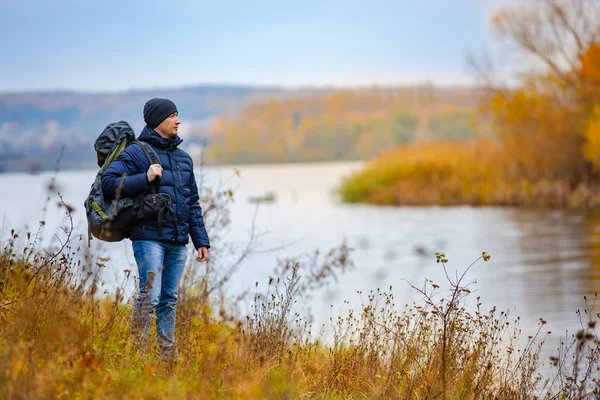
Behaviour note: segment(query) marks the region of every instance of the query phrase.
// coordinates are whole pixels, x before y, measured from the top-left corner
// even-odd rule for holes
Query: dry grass
[[[575,186],[566,181],[530,180],[520,177],[514,168],[514,160],[498,145],[486,140],[455,143],[450,142],[406,145],[389,151],[368,163],[363,170],[344,179],[339,191],[344,201],[386,205],[476,205],[594,208],[600,207],[600,197],[597,190],[582,184]]]
[[[192,282],[185,282],[178,307],[178,327],[176,332],[180,353],[179,363],[174,365],[162,363],[155,352],[140,353],[132,344],[128,326],[133,299],[123,299],[121,288],[112,296],[102,296],[97,271],[103,267],[103,260],[76,259],[76,238],[67,237],[55,253],[37,253],[33,239],[23,251],[17,251],[12,241],[0,255],[0,397],[12,399],[79,398],[260,398],[363,399],[386,398],[437,399],[530,399],[537,393],[543,398],[588,398],[598,392],[598,343],[591,321],[553,361],[558,368],[556,376],[546,379],[539,375],[540,351],[545,335],[541,320],[539,335],[520,341],[518,321],[495,309],[484,313],[478,300],[474,313],[464,308],[471,284],[464,282],[467,271],[455,282],[449,278],[443,293],[439,285],[429,280],[423,288],[416,288],[423,301],[399,312],[390,291],[371,291],[360,310],[349,312],[332,321],[334,335],[331,343],[325,343],[311,335],[310,328],[295,310],[295,304],[313,289],[351,265],[345,245],[308,262],[284,261],[278,270],[279,276],[270,279],[266,292],[256,292],[251,313],[244,320],[220,306],[220,312]],[[445,270],[445,254],[438,254],[438,260]]]

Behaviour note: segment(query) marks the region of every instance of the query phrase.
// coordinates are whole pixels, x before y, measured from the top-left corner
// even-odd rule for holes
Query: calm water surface
[[[353,248],[352,257],[355,267],[325,289],[318,291],[306,305],[314,316],[314,325],[328,324],[329,317],[337,316],[344,300],[350,301],[349,307],[357,307],[368,291],[392,286],[398,305],[421,300],[403,279],[421,286],[426,277],[443,284],[444,275],[440,265],[435,262],[435,252],[444,251],[449,259],[449,271],[462,271],[485,250],[493,257],[488,263],[478,262],[467,277],[478,282],[474,287],[487,309],[494,305],[522,318],[524,331],[532,332],[541,316],[548,321],[548,328],[558,337],[566,329],[575,330],[579,325],[575,311],[583,306],[583,295],[593,295],[600,287],[600,217],[579,212],[527,210],[504,208],[440,207],[420,207],[400,208],[342,204],[333,191],[342,177],[359,168],[357,163],[322,164],[251,166],[238,167],[239,177],[232,167],[211,167],[195,173],[202,175],[204,187],[233,188],[235,201],[230,208],[231,224],[224,239],[239,253],[248,241],[252,225],[260,235],[253,254],[242,264],[228,286],[230,293],[253,290],[257,280],[263,286],[279,259],[311,253],[317,249],[325,251],[345,241]],[[44,217],[43,210],[52,173],[37,174],[0,174],[0,211],[3,217],[2,238],[7,238],[11,227],[23,232],[37,229],[39,219],[46,219],[44,241],[49,242],[64,222],[64,213],[56,207],[58,196],[52,195]],[[96,171],[59,172],[56,183],[66,202],[77,207],[74,214],[76,228],[84,234],[87,228],[81,207]],[[123,269],[136,270],[129,241],[114,244],[103,244],[100,251],[111,258],[103,276],[107,287],[115,287],[123,278]],[[247,199],[269,191],[276,193],[277,201],[258,206]]]

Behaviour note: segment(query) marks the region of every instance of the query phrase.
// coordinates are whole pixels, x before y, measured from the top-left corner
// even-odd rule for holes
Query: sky
[[[276,85],[285,87],[316,86],[343,86],[430,83],[444,85],[473,83],[474,75],[466,63],[467,52],[477,53],[496,46],[489,22],[493,11],[511,0],[237,0],[144,0],[0,0],[0,92],[15,92],[49,90],[67,90],[104,92],[163,87],[176,87],[210,84]]]

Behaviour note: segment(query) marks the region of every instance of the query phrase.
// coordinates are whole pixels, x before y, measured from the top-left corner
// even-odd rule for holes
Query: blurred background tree
[[[596,136],[599,132],[592,124],[594,109],[600,100],[600,53],[599,49],[600,29],[600,3],[596,0],[532,0],[500,11],[493,17],[493,27],[500,37],[516,46],[516,50],[523,60],[520,73],[520,83],[515,87],[496,88],[487,109],[494,122],[495,130],[510,157],[506,158],[510,178],[533,180],[543,179],[564,181],[573,187],[583,182],[588,183],[598,181],[598,176],[591,167],[600,154]]]
[[[509,52],[499,61],[490,56],[470,59],[481,79],[484,94],[478,108],[480,112],[473,120],[476,134],[471,134],[465,129],[471,114],[464,110],[442,117],[438,114],[430,117],[428,127],[444,132],[443,138],[472,138],[472,145],[454,141],[451,145],[437,142],[427,147],[412,146],[400,147],[368,164],[363,171],[346,179],[341,188],[342,197],[347,200],[391,204],[476,204],[593,207],[600,207],[600,198],[597,194],[600,184],[600,3],[596,0],[534,0],[520,2],[498,11],[492,18],[492,27],[502,43],[508,44]],[[422,114],[432,107],[421,107]]]

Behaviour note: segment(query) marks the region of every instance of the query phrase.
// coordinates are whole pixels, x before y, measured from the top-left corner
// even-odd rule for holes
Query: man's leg
[[[138,268],[140,281],[139,286],[140,293],[135,304],[132,317],[132,329],[137,344],[145,346],[146,340],[151,318],[151,315],[159,301],[165,252],[164,245],[160,242],[149,240],[137,240],[132,242],[135,257]]]
[[[162,284],[159,302],[156,308],[157,320],[157,339],[163,356],[170,359],[176,360],[177,354],[174,335],[176,315],[176,304],[178,296],[178,288],[184,271],[187,254],[187,250],[185,245],[170,245],[165,253],[164,262],[164,269],[162,275]]]

